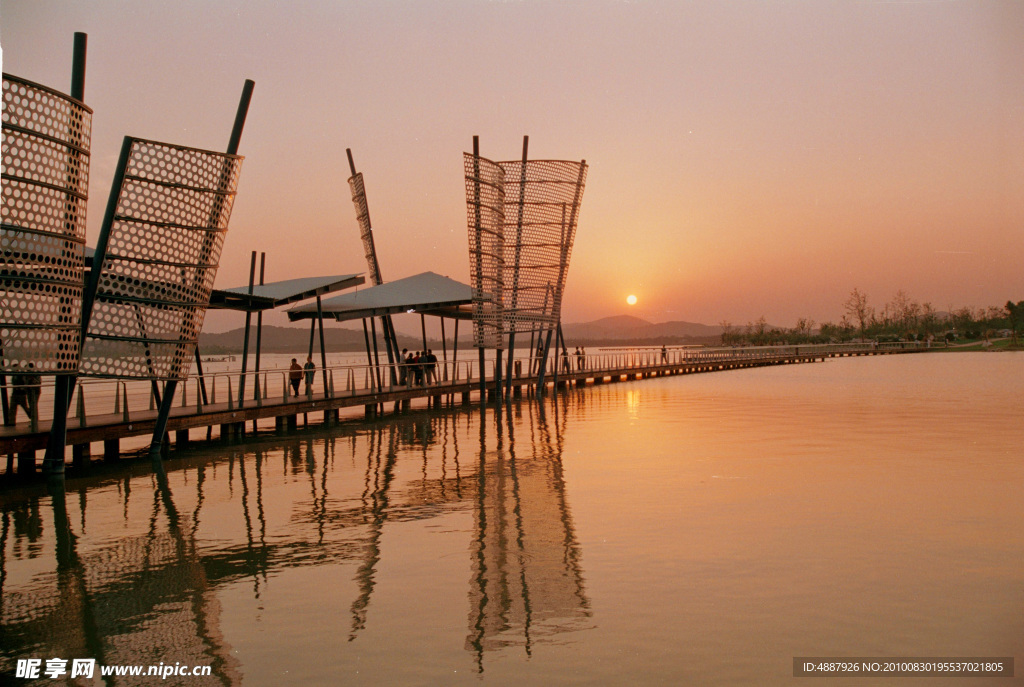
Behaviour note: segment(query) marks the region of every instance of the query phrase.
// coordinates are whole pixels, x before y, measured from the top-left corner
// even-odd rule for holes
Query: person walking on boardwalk
[[[418,350],[412,360],[412,370],[415,380],[415,386],[423,386],[424,378],[424,362],[422,353]]]
[[[437,359],[430,348],[425,352],[424,360],[426,383],[431,384],[437,381],[436,369],[437,367]]]
[[[311,356],[308,356],[303,368],[305,380],[305,392],[307,396],[312,395],[312,390],[315,374],[315,370],[316,368]]]
[[[289,380],[294,397],[299,395],[299,389],[303,374],[302,367],[297,363],[297,359],[293,358],[291,361],[291,365],[289,371]]]
[[[408,382],[408,361],[409,355],[407,349],[403,348],[401,354],[399,361],[399,385],[406,386]]]
[[[663,363],[667,363],[667,349],[665,345],[664,344],[661,348],[661,362]]]
[[[412,352],[408,352],[405,358],[404,368],[403,373],[406,386],[413,386],[415,375],[415,357]]]
[[[12,373],[12,384],[13,388],[7,425],[15,425],[19,406],[24,408],[30,422],[34,426],[37,420],[37,411],[38,401],[41,391],[41,379],[34,371],[34,364],[29,362],[27,373]]]

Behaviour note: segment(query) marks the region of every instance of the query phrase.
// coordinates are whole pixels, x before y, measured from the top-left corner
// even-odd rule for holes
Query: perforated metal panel
[[[474,291],[475,346],[501,349],[503,334],[545,329],[559,322],[563,294],[587,171],[585,162],[546,160],[495,162],[466,153],[464,157],[469,234],[471,281]]]
[[[2,147],[3,151],[2,220],[0,227],[0,370],[7,373],[32,366],[38,374],[70,373],[78,369],[84,265],[84,250],[92,112],[88,107],[66,95],[11,75],[3,74]]]
[[[370,273],[372,285],[379,285],[383,283],[376,255],[363,177],[362,173],[358,173],[348,179],[359,225],[366,259]]]
[[[505,202],[504,173],[498,163],[466,153],[464,161],[469,237],[470,281],[472,287],[474,332],[474,345],[478,348],[502,348],[503,289],[504,257],[504,208]]]
[[[551,327],[559,322],[562,297],[574,240],[587,169],[585,162],[545,160],[498,162],[504,173],[504,299],[503,320],[505,333]]]
[[[242,157],[137,139],[133,140],[118,200],[83,350],[81,369],[83,376],[156,379],[182,379],[187,375],[209,301],[231,212]]]

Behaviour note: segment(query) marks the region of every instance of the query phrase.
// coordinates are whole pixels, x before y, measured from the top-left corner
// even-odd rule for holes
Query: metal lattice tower
[[[470,280],[473,292],[474,345],[478,348],[502,348],[505,245],[504,247],[504,209],[505,201],[504,172],[499,164],[473,154],[464,153],[464,162],[469,234]]]
[[[348,179],[352,195],[352,199],[355,209],[366,260],[370,271],[371,283],[376,286],[383,283],[375,249],[364,182],[362,173],[357,173]]]
[[[0,229],[0,374],[31,365],[38,374],[74,373],[79,365],[87,197],[89,170],[92,110],[76,99],[18,77],[3,74],[2,148],[3,156],[2,225]]]
[[[474,342],[477,347],[502,348],[502,334],[550,329],[560,320],[561,305],[587,172],[586,162],[546,160],[495,162],[466,152],[464,160],[468,218],[471,283],[473,288],[475,332]]]
[[[213,285],[235,195],[242,157],[139,139],[127,139],[130,146],[102,264],[93,265],[99,272],[94,303],[83,348],[81,372],[85,376],[154,379],[182,379],[187,375]]]
[[[556,325],[560,318],[562,297],[577,226],[579,208],[584,188],[587,169],[586,163],[554,160],[498,162],[504,173],[505,184],[504,223],[504,287],[505,299],[503,317],[504,333],[546,329]]]

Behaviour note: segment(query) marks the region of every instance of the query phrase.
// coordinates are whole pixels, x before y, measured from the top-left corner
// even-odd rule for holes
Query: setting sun
[[[627,304],[631,305],[635,305],[636,304],[638,299],[636,295],[630,294],[627,298],[626,300]]]

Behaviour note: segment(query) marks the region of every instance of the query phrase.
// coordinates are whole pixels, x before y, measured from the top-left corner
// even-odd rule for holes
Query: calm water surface
[[[155,473],[146,462],[67,482],[64,492],[41,487],[2,494],[0,671],[10,678],[17,658],[97,658],[101,664],[211,664],[214,674],[189,684],[307,685],[312,684],[803,684],[791,675],[793,656],[1014,656],[1024,671],[1024,354],[983,354],[888,356],[621,383],[571,391],[539,413],[536,403],[515,405],[510,420],[468,409],[444,414],[417,412],[395,420],[179,453]],[[915,678],[914,684],[1020,684],[1020,679]],[[870,684],[906,684],[905,677]]]

